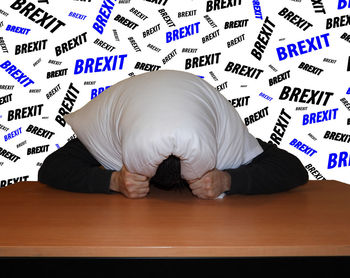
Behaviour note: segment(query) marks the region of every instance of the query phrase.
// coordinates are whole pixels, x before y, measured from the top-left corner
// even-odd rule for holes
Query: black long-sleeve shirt
[[[257,139],[264,151],[252,160],[249,164],[243,165],[235,169],[229,169],[223,170],[230,174],[231,178],[231,188],[226,194],[260,194],[273,193],[285,191],[304,184],[308,181],[308,174],[298,158],[270,143],[266,143],[259,139]],[[95,159],[81,142],[77,138],[70,141],[64,146],[51,154],[45,159],[38,173],[38,180],[50,186],[60,189],[77,192],[102,193],[110,193],[109,185],[113,170],[107,170],[102,168],[99,162]]]

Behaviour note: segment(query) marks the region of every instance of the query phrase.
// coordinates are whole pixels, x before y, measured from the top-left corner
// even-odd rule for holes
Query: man
[[[308,176],[307,172],[297,157],[281,149],[270,143],[266,143],[258,139],[258,141],[264,151],[247,165],[243,165],[235,169],[227,169],[222,171],[215,169],[208,172],[198,180],[189,181],[189,186],[195,196],[205,199],[214,199],[222,193],[231,194],[261,194],[282,192],[304,184],[308,181]],[[51,154],[46,158],[39,171],[38,177],[39,181],[59,189],[67,190],[77,192],[106,193],[119,192],[130,198],[141,198],[146,196],[150,189],[150,179],[136,173],[131,173],[124,167],[119,171],[107,170],[101,168],[99,162],[95,159],[78,139],[73,139],[64,146]],[[168,172],[165,170],[160,175],[167,176]],[[162,188],[159,182],[157,187]],[[162,167],[161,163],[158,167]]]
[[[141,198],[147,196],[151,185],[164,189],[170,189],[188,186],[195,196],[205,199],[214,199],[223,193],[230,194],[259,194],[281,192],[308,182],[308,174],[297,157],[273,145],[254,138],[248,131],[237,113],[227,100],[206,82],[191,74],[177,71],[157,71],[136,76],[123,81],[111,87],[81,109],[68,115],[74,128],[74,116],[78,138],[72,140],[46,158],[38,173],[39,181],[60,189],[79,192],[119,192],[130,198]],[[155,174],[149,175],[153,171],[154,165],[158,165]],[[96,120],[96,115],[102,115],[101,119]],[[101,142],[97,147],[96,141]]]

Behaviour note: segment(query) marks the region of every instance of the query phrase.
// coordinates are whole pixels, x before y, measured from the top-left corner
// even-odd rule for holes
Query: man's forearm
[[[227,194],[260,194],[273,193],[285,191],[306,183],[308,180],[308,174],[299,159],[293,155],[271,144],[268,144],[258,139],[260,145],[264,148],[264,152],[252,160],[252,162],[246,165],[243,165],[236,169],[226,169],[225,171],[231,175],[231,187]]]
[[[99,164],[82,144],[78,139],[69,142],[64,146],[51,154],[45,159],[38,173],[38,180],[53,187],[60,189],[77,192],[106,193],[110,192],[109,188],[111,177],[113,171],[109,170],[101,169]]]

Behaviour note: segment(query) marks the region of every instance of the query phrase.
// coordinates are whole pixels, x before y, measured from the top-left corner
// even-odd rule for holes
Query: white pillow
[[[151,177],[155,174],[159,164],[171,154],[178,156],[181,160],[181,172],[184,179],[189,180],[199,178],[208,171],[215,168],[220,169],[236,168],[251,161],[254,157],[261,153],[262,149],[255,138],[250,134],[236,111],[228,101],[208,83],[195,75],[184,72],[169,70],[161,70],[138,75],[122,81],[110,87],[80,109],[64,117],[80,140],[97,160],[107,169],[120,170],[124,164],[129,171]]]

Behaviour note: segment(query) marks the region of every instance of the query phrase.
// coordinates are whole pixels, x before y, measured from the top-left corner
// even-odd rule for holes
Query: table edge
[[[213,246],[188,246],[174,247],[170,246],[158,247],[131,247],[87,246],[0,246],[0,257],[121,257],[136,257],[150,257],[154,258],[161,257],[248,257],[295,257],[305,256],[309,257],[316,256],[350,256],[350,242],[349,245],[320,246],[316,245],[304,246],[237,246],[233,247]]]

